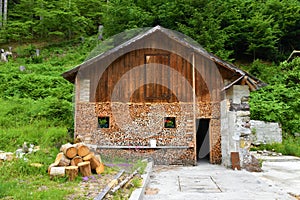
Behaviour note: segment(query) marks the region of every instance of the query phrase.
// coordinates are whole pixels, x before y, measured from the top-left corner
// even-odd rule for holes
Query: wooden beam
[[[111,190],[111,193],[114,193],[122,187],[136,175],[140,169],[139,167],[137,170],[136,170],[122,181],[115,187]]]
[[[124,170],[121,170],[114,178],[114,179],[110,181],[110,182],[101,192],[101,193],[96,196],[94,200],[102,200],[106,195],[112,187],[118,183],[118,179],[121,177],[124,172]]]
[[[194,148],[197,146],[196,135],[196,124],[195,126],[196,120],[196,113],[197,109],[196,98],[196,86],[195,67],[195,54],[193,51],[192,56],[192,73],[193,89],[193,116],[194,120],[193,125],[193,132],[194,150],[194,164],[197,165],[197,148]]]

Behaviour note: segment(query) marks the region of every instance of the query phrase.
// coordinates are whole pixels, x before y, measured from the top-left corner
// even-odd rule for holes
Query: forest
[[[76,0],[1,0],[1,22],[0,43],[15,42],[21,43],[39,40],[49,42],[55,40],[68,40],[97,34],[99,25],[104,25],[103,37],[107,38],[125,30],[138,27],[152,27],[158,25],[184,33],[194,39],[206,49],[223,58],[232,61],[244,59],[249,60],[261,59],[276,62],[285,60],[292,50],[300,48],[300,4],[298,0],[213,0],[172,0],[168,1],[162,0]],[[6,1],[7,6],[3,6]]]

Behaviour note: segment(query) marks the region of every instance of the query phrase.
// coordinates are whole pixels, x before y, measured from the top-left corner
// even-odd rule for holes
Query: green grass
[[[13,152],[19,147],[21,147],[24,142],[31,144],[37,145],[44,149],[57,148],[61,146],[61,144],[71,141],[72,139],[68,132],[66,127],[61,126],[57,127],[53,126],[49,126],[46,121],[37,121],[37,122],[20,127],[13,127],[0,129],[0,150],[9,152],[9,151]]]
[[[269,150],[273,150],[273,148],[276,152],[281,153],[284,155],[289,155],[296,156],[300,157],[300,137],[287,136],[289,137],[285,138],[284,138],[282,143],[276,143],[270,144],[260,145],[259,149],[263,150],[264,149]]]

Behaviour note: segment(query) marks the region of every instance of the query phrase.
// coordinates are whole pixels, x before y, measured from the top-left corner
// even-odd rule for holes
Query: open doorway
[[[202,160],[208,161],[209,163],[210,157],[210,146],[209,131],[209,127],[210,119],[207,119],[204,118],[200,119],[196,119],[196,132],[197,130],[196,137],[196,141],[197,161]]]

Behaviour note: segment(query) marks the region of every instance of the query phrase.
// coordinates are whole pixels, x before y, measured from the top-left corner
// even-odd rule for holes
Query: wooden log
[[[103,173],[105,169],[104,163],[102,161],[100,155],[95,155],[95,158],[99,161],[100,165],[96,167],[96,173],[99,174]]]
[[[100,194],[99,194],[93,199],[96,200],[102,200],[106,195],[112,187],[118,183],[118,179],[121,177],[124,172],[124,170],[121,170],[114,178],[114,179],[110,181],[106,187],[102,190]]]
[[[82,157],[78,156],[75,156],[71,161],[71,166],[78,166],[78,163],[83,162],[83,161]]]
[[[78,163],[78,166],[80,171],[83,176],[91,176],[92,173],[91,172],[90,162],[88,161],[84,162]]]
[[[53,163],[49,165],[48,169],[48,173],[50,176],[50,172],[52,167],[56,167],[58,165],[54,163]]]
[[[69,182],[70,181],[73,181],[78,175],[78,166],[69,166],[65,168],[65,172],[68,177]]]
[[[99,165],[96,169],[96,173],[99,174],[103,173],[105,169],[105,167],[103,163],[100,163],[100,167]]]
[[[96,168],[100,167],[101,164],[99,160],[94,154],[95,153],[90,153],[82,159],[85,161],[89,161],[91,166],[91,169],[98,169]],[[101,174],[103,172],[102,170]],[[102,165],[104,166],[103,163]]]
[[[64,145],[62,145],[61,150],[65,155],[67,157],[71,159],[75,157],[77,154],[77,150],[76,146],[69,143],[68,143]]]
[[[56,176],[62,177],[65,176],[65,167],[51,167],[50,172],[50,177],[51,179]]]
[[[87,146],[83,143],[79,143],[75,145],[77,146],[77,152],[79,156],[83,157],[89,154],[90,152],[89,147]]]
[[[62,153],[58,153],[55,160],[54,164],[57,166],[69,166],[71,161],[63,154],[65,153],[60,152]]]
[[[82,158],[84,161],[88,161],[93,157],[94,157],[95,154],[92,152],[90,152],[90,153]]]
[[[139,168],[136,170],[122,181],[115,187],[111,190],[111,193],[114,193],[122,187],[135,176],[138,172],[140,168]]]
[[[247,78],[246,82],[249,87],[250,91],[255,91],[256,90],[255,86],[251,84],[251,83]]]

